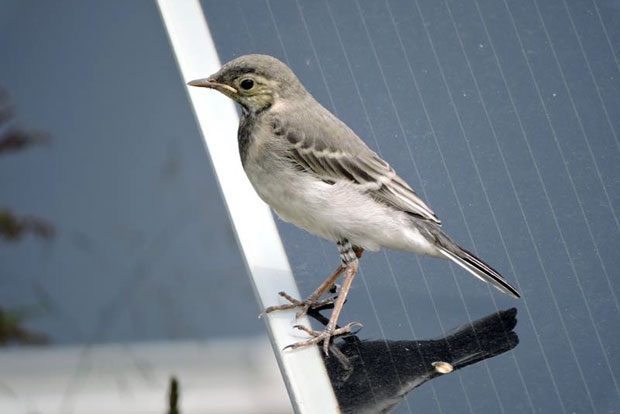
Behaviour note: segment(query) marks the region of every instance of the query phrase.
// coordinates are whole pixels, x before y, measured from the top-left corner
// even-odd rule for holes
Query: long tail
[[[481,280],[489,283],[499,290],[516,298],[520,298],[518,291],[505,280],[499,272],[467,250],[459,246],[444,235],[447,240],[441,240],[438,247],[443,256],[451,260],[468,271],[476,277]]]

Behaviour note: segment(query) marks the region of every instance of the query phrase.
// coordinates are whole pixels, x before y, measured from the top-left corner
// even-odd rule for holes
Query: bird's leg
[[[336,292],[335,286],[335,282],[346,269],[346,264],[342,258],[342,263],[338,267],[312,294],[302,301],[294,298],[285,292],[282,291],[278,294],[292,303],[267,307],[264,312],[269,313],[274,311],[294,309],[299,307],[302,308],[296,315],[297,319],[307,314],[308,310],[314,308],[318,308],[326,305],[330,305],[333,303],[333,299],[328,299],[323,301],[319,301],[319,298],[328,291],[332,291]],[[362,248],[355,246],[350,246],[356,258],[360,259],[364,251]],[[339,242],[339,250],[341,245]]]
[[[323,342],[323,352],[328,356],[330,341],[332,337],[348,333],[350,333],[355,326],[362,326],[356,322],[350,323],[341,328],[336,328],[337,321],[342,309],[352,282],[358,270],[358,262],[356,258],[356,261],[347,265],[344,281],[327,326],[324,331],[315,331],[301,325],[296,325],[295,328],[303,331],[312,336],[312,338],[289,345],[285,349],[289,348],[294,349],[320,343]]]
[[[364,253],[364,249],[360,247],[356,246],[352,246],[352,248],[357,258],[360,259]],[[335,283],[329,288],[329,292],[334,294],[338,292],[339,288],[339,286]]]
[[[310,339],[292,344],[286,347],[294,349],[323,342],[323,352],[328,356],[329,348],[331,337],[351,332],[354,326],[361,326],[361,324],[354,322],[348,324],[341,328],[336,328],[338,319],[344,304],[354,278],[358,271],[359,265],[358,255],[347,240],[338,243],[341,257],[345,270],[345,277],[327,326],[324,331],[315,331],[300,325],[294,326],[312,336]]]
[[[310,308],[317,308],[334,302],[330,299],[323,301],[319,301],[320,297],[333,286],[338,277],[342,274],[346,267],[341,264],[308,298],[302,301],[296,299],[284,292],[279,292],[280,295],[292,303],[281,305],[266,307],[265,313],[269,313],[274,311],[294,309],[298,307],[302,308],[296,315],[296,319],[306,314]]]

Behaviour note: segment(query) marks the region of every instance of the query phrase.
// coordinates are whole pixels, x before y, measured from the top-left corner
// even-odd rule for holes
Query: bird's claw
[[[321,301],[317,301],[309,299],[302,301],[294,298],[285,292],[281,291],[282,292],[277,293],[291,303],[287,304],[272,306],[267,307],[264,311],[264,313],[270,313],[276,311],[289,310],[301,307],[302,309],[296,313],[295,318],[298,319],[306,315],[310,309],[314,309],[333,304],[335,299],[329,299]]]
[[[303,331],[312,337],[308,339],[287,346],[282,350],[291,349],[296,349],[316,344],[323,343],[322,350],[327,357],[329,353],[329,346],[332,338],[338,336],[351,333],[355,327],[360,328],[364,326],[358,322],[352,322],[340,328],[325,329],[324,331],[316,331],[301,325],[295,325],[294,328]]]

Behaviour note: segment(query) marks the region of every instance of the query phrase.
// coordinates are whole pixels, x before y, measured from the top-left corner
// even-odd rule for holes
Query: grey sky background
[[[58,233],[49,243],[29,237],[17,243],[0,243],[0,303],[6,307],[48,303],[47,313],[28,322],[28,327],[48,333],[54,343],[72,343],[217,337],[223,335],[239,336],[262,333],[262,324],[256,317],[258,310],[205,152],[157,9],[153,2],[72,2],[2,1],[0,17],[0,84],[11,94],[21,125],[49,132],[51,143],[0,157],[0,204],[23,214],[34,214],[52,222]]]

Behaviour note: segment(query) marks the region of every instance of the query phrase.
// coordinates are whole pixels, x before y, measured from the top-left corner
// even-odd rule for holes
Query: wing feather
[[[314,128],[314,135],[306,133],[300,133],[290,125],[284,126],[284,133],[289,145],[288,154],[289,158],[299,169],[315,175],[325,182],[333,183],[344,181],[358,185],[360,189],[370,195],[377,201],[420,218],[440,224],[441,222],[430,208],[415,192],[389,165],[370,149],[349,129],[343,124],[338,124],[341,128],[339,133],[347,133],[346,137],[341,137],[337,140],[326,139],[324,130],[320,128]]]

